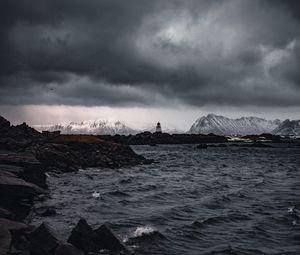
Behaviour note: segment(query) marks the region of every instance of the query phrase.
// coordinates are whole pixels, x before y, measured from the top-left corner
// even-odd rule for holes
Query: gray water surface
[[[35,217],[34,224],[46,221],[56,230],[60,238],[67,239],[72,229],[81,217],[85,218],[91,226],[97,227],[106,221],[124,241],[136,237],[130,244],[131,249],[137,254],[300,254],[300,148],[241,148],[237,147],[198,149],[193,145],[162,145],[154,147],[144,146],[133,146],[134,151],[156,161],[152,164],[120,169],[90,169],[55,176],[51,172],[48,180],[52,197],[36,206],[51,205],[57,207],[57,215],[53,217]],[[141,238],[142,233],[147,238]]]

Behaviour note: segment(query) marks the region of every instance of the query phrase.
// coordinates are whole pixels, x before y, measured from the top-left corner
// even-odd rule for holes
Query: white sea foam
[[[92,195],[92,197],[97,198],[101,197],[100,196],[100,193],[95,191],[94,191]]]
[[[140,237],[144,235],[148,235],[154,232],[156,230],[153,227],[149,226],[140,226],[142,227],[137,227],[137,228],[134,233],[134,237]]]

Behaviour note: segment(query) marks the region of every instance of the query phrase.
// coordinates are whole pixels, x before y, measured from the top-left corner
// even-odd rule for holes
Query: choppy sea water
[[[144,146],[131,147],[138,153],[155,160],[153,164],[121,169],[90,169],[77,172],[57,175],[52,174],[47,178],[52,196],[36,206],[49,205],[56,207],[57,215],[53,217],[34,217],[35,225],[45,220],[54,228],[60,237],[66,240],[73,228],[81,217],[85,218],[91,226],[97,227],[106,221],[124,241],[128,241],[129,248],[136,254],[287,254],[300,254],[300,148],[241,148],[237,147],[198,149],[193,145],[162,145],[154,147]]]

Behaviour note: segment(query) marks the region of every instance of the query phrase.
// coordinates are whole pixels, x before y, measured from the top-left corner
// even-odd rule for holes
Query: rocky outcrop
[[[80,168],[91,167],[102,167],[115,168],[123,166],[129,166],[149,162],[144,158],[134,153],[130,147],[108,141],[101,140],[100,138],[92,135],[59,135],[52,136],[48,133],[42,134],[30,127],[24,123],[17,126],[11,126],[8,121],[1,117],[0,122],[0,150],[13,152],[18,154],[21,153],[25,153],[26,157],[30,157],[30,162],[34,157],[42,166],[43,170],[50,171],[74,171]],[[23,168],[24,165],[25,155],[21,154],[19,162]],[[16,161],[13,165],[17,165]]]
[[[37,148],[35,153],[38,159],[42,162],[46,161],[46,165],[55,164],[58,162],[65,164],[65,169],[69,170],[70,167],[79,167],[83,168],[90,167],[102,167],[117,168],[123,166],[130,166],[145,163],[150,163],[145,158],[133,152],[133,150],[128,146],[108,141],[102,140],[95,136],[87,135],[61,135],[42,148],[41,147]]]

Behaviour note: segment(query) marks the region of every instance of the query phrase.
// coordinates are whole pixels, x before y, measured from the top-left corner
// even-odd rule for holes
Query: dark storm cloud
[[[172,100],[194,105],[214,104],[219,105],[278,105],[283,106],[300,105],[300,83],[299,79],[300,61],[300,23],[299,1],[235,0],[203,1],[158,1],[66,0],[2,0],[0,4],[0,67],[0,104],[58,104],[81,105],[159,105]]]

